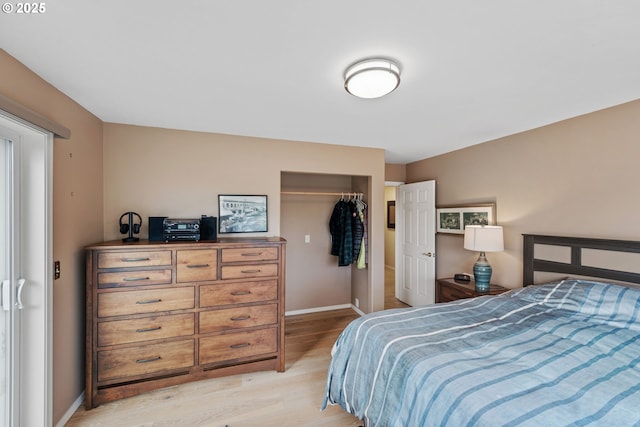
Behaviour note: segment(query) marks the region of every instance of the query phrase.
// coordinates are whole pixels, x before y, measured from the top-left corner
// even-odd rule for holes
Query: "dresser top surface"
[[[148,249],[197,248],[200,246],[211,246],[220,245],[222,246],[266,244],[282,244],[287,242],[283,237],[243,237],[241,238],[219,238],[215,240],[211,240],[194,242],[172,242],[141,240],[135,242],[123,243],[122,240],[115,240],[96,243],[85,247],[88,250],[111,249]]]

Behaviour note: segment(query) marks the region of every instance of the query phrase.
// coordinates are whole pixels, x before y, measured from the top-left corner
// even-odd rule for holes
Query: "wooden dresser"
[[[86,248],[86,408],[90,409],[100,404],[159,388],[201,379],[261,370],[284,371],[285,240],[280,238],[232,238],[206,242],[169,243],[143,241],[124,244],[120,241],[100,243]]]

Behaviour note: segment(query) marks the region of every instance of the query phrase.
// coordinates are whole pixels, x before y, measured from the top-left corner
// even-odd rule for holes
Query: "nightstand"
[[[475,284],[474,279],[468,282],[456,281],[452,278],[444,278],[442,279],[437,279],[435,297],[435,302],[440,303],[454,301],[460,299],[471,298],[486,295],[495,295],[500,294],[509,290],[509,289],[491,283],[489,291],[481,292],[475,290]]]

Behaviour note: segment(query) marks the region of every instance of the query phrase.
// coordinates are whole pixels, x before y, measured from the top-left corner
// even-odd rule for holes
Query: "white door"
[[[19,121],[0,115],[0,278],[1,283],[0,340],[0,421],[2,426],[50,426],[52,422],[51,401],[51,282],[51,158],[52,135],[25,125]]]
[[[395,276],[396,298],[412,306],[424,306],[435,302],[435,180],[401,185],[396,189],[396,263]]]

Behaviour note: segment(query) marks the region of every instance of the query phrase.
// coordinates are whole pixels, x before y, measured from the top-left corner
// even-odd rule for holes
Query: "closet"
[[[331,235],[329,231],[329,221],[334,208],[341,197],[348,198],[361,197],[364,203],[368,202],[370,178],[365,176],[287,172],[281,172],[281,236],[287,240],[287,276],[286,313],[291,314],[349,307],[353,305],[367,313],[368,309],[370,288],[368,266],[359,270],[356,263],[345,266],[339,266],[338,257],[331,255]]]

